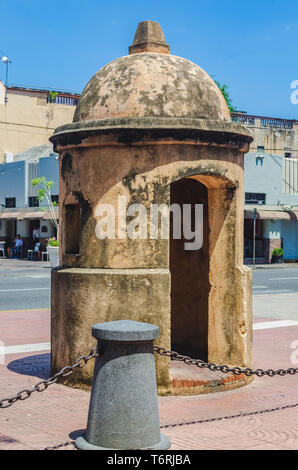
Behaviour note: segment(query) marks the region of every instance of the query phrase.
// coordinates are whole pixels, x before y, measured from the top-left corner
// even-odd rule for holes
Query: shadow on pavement
[[[46,379],[50,377],[50,353],[45,353],[43,354],[29,356],[19,359],[13,361],[8,364],[7,367],[10,371],[23,375],[34,376],[42,379]]]
[[[78,437],[82,436],[86,431],[86,429],[77,429],[79,430],[72,431],[69,435],[70,438],[74,440]]]

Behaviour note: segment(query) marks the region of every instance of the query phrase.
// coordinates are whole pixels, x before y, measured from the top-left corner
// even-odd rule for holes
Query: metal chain
[[[42,380],[35,384],[32,389],[24,389],[19,392],[14,396],[0,400],[0,408],[5,408],[9,407],[19,400],[24,400],[30,397],[32,393],[36,391],[41,392],[47,389],[49,385],[56,383],[60,378],[65,377],[73,373],[76,368],[83,368],[89,360],[90,360],[99,356],[95,351],[94,346],[90,351],[88,355],[84,356],[80,356],[73,365],[64,367],[58,372],[47,380]]]
[[[75,441],[67,441],[67,442],[50,447],[47,447],[42,450],[46,450],[45,451],[57,450],[61,448],[68,447],[66,446],[71,446],[75,447]]]
[[[225,420],[227,420],[239,418],[251,416],[264,414],[278,411],[282,411],[282,410],[294,408],[298,406],[298,403],[295,404],[282,406],[269,409],[262,410],[251,412],[241,413],[233,415],[229,415],[222,417],[209,418],[200,420],[185,422],[162,425],[161,428],[162,429],[178,427],[189,425],[199,424],[218,421]]]
[[[180,355],[180,354],[174,351],[170,351],[158,346],[154,346],[155,351],[162,356],[170,357],[172,361],[173,360],[181,361],[187,363],[185,364],[194,365],[200,368],[206,368],[212,371],[219,371],[225,373],[231,373],[235,375],[239,376],[243,374],[247,376],[251,376],[255,375],[259,377],[267,376],[272,377],[277,375],[284,376],[288,374],[293,375],[298,374],[298,368],[279,369],[275,370],[271,369],[265,370],[259,368],[255,370],[249,369],[251,368],[230,367],[226,365],[218,365],[214,363],[207,363],[202,360],[198,359],[193,359],[187,356]]]

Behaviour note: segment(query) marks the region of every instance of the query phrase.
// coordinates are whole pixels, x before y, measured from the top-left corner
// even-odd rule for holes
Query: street
[[[49,263],[31,262],[26,262],[15,260],[0,260],[0,311],[4,310],[50,308],[50,294],[51,272]],[[278,267],[253,270],[253,296],[259,296],[285,294],[293,294],[298,293],[298,265],[291,268],[282,267]],[[269,316],[275,318],[298,319],[298,314],[291,308],[285,308],[284,302],[293,297],[291,295],[279,297],[282,302],[277,312],[268,307],[265,311],[258,311],[258,305],[262,303],[261,298],[255,301],[255,306],[257,310],[253,313],[258,316]],[[271,302],[269,296],[265,302]],[[276,301],[274,301],[272,306],[274,307]],[[292,298],[296,299],[296,295]]]
[[[7,310],[17,310],[43,308],[49,308],[50,304],[50,283],[51,271],[49,263],[31,262],[26,262],[18,260],[0,260],[0,311]]]
[[[255,269],[253,272],[253,295],[292,293],[298,292],[298,265],[293,265],[296,267],[290,268],[279,268],[279,267],[260,269]]]

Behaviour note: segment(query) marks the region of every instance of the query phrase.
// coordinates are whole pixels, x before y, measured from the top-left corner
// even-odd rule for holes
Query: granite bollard
[[[129,450],[144,449],[164,450],[169,448],[171,444],[167,436],[160,433],[160,429],[153,343],[158,336],[159,328],[151,324],[125,320],[97,324],[92,327],[92,335],[98,340],[97,349],[99,355],[96,359],[95,364],[86,435],[77,438],[75,442],[77,448],[83,450]]]

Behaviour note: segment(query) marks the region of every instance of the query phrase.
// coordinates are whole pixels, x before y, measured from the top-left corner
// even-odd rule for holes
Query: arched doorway
[[[171,205],[178,204],[183,212],[183,205],[191,204],[191,230],[195,231],[195,204],[203,204],[203,244],[200,249],[190,250],[185,250],[185,242],[189,241],[183,236],[185,228],[181,228],[182,238],[178,239],[173,239],[173,218],[171,213],[170,246],[171,297],[171,347],[181,353],[206,360],[208,359],[208,307],[210,286],[209,281],[210,260],[209,255],[209,233],[208,210],[208,190],[206,186],[197,180],[188,178],[171,183],[170,188]],[[181,217],[181,225],[183,225],[183,217]]]

